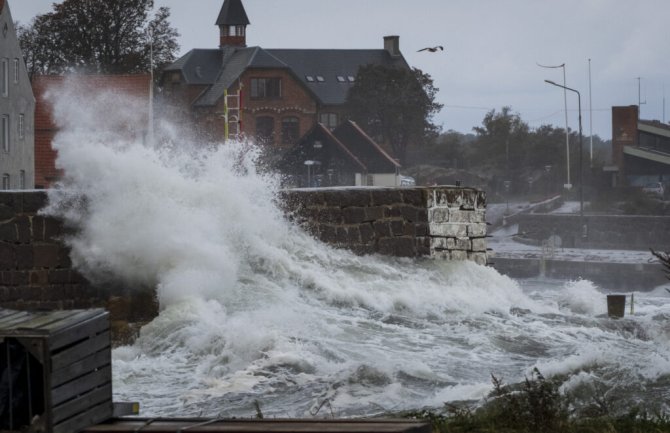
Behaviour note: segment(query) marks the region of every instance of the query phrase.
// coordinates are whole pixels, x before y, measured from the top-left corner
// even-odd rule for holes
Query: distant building
[[[270,49],[246,46],[247,27],[250,23],[241,0],[225,0],[216,21],[220,30],[219,49],[193,49],[165,69],[162,78],[162,92],[173,119],[178,119],[214,140],[241,134],[254,138],[258,142],[284,150],[296,144],[303,135],[320,123],[331,131],[343,122],[343,105],[360,67],[371,64],[405,68],[410,68],[399,50],[399,36],[386,36],[381,49]]]
[[[280,165],[280,169],[291,176],[291,186],[302,187],[349,186],[400,186],[401,180],[399,172],[400,164],[363,131],[354,121],[346,120],[333,131],[319,122],[290,150],[285,154]]]
[[[136,113],[136,122],[144,126],[138,130],[128,132],[137,135],[138,139],[143,139],[147,132],[150,106],[149,102],[151,81],[150,74],[138,74],[134,75],[73,75],[67,76],[45,75],[37,75],[33,77],[33,90],[36,98],[35,115],[35,188],[49,188],[62,174],[56,167],[57,152],[53,149],[52,142],[58,130],[52,115],[52,107],[45,97],[48,90],[58,88],[66,83],[80,87],[82,91],[97,92],[107,91],[117,94],[125,94],[146,102],[146,106],[142,104],[132,106],[142,111]]]
[[[670,125],[656,120],[639,120],[639,110],[637,105],[630,106],[612,107],[612,154],[613,166],[605,168],[612,173],[613,185],[642,186],[651,182],[663,182],[668,188],[670,184]]]
[[[8,2],[4,0],[0,0],[0,182],[0,189],[32,189],[34,185],[34,118],[35,100],[17,37]]]

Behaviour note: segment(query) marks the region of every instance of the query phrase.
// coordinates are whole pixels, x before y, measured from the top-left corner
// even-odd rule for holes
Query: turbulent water
[[[637,403],[663,410],[670,396],[670,297],[663,288],[635,295],[635,314],[621,321],[605,318],[605,290],[587,282],[515,281],[476,264],[352,255],[317,242],[285,220],[274,202],[279,178],[256,169],[257,150],[247,143],[197,144],[166,124],[159,124],[155,144],[144,145],[143,120],[135,115],[145,107],[139,102],[108,94],[82,96],[69,85],[52,93],[55,118],[61,129],[53,142],[59,153],[58,165],[66,171],[61,186],[51,191],[49,213],[63,217],[79,228],[78,235],[70,240],[74,264],[91,278],[116,278],[128,286],[156,286],[161,306],[160,316],[143,328],[135,345],[116,349],[113,354],[115,401],[140,401],[143,416],[251,416],[258,403],[265,415],[283,417],[367,415],[412,408],[441,407],[446,401],[479,401],[491,391],[491,373],[509,383],[521,381],[536,367],[546,376],[560,376],[563,390],[588,402],[599,399],[620,412]]]

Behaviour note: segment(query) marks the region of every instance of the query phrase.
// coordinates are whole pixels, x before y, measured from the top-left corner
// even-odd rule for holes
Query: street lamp
[[[566,145],[566,160],[567,182],[564,186],[568,190],[572,188],[571,180],[570,175],[570,157],[569,134],[568,125],[567,102],[566,87],[564,87],[566,84],[566,76],[565,63],[555,66],[543,65],[536,63],[539,67],[552,69],[563,68],[563,86],[558,86],[564,88],[564,107],[565,123]]]
[[[315,165],[319,165],[322,164],[318,161],[312,160],[307,160],[303,162],[305,163],[303,164],[307,166],[307,186],[308,188],[312,187],[311,183],[311,167]]]
[[[579,184],[580,206],[580,218],[582,223],[583,237],[586,237],[587,233],[587,228],[584,222],[583,199],[583,169],[582,171],[583,163],[582,140],[582,126],[581,103],[581,97],[579,91],[556,83],[550,80],[543,80],[547,83],[576,93],[578,98],[579,128]]]

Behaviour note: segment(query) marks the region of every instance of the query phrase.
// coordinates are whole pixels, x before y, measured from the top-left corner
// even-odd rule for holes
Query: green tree
[[[485,116],[480,127],[473,127],[473,131],[477,134],[477,140],[472,149],[475,157],[499,170],[504,170],[507,174],[513,167],[519,167],[522,161],[530,130],[527,124],[523,121],[518,113],[512,113],[511,107],[505,106],[497,113],[495,109],[488,112]]]
[[[29,26],[19,26],[19,39],[30,74],[61,74],[75,70],[99,73],[134,73],[148,71],[150,66],[150,50],[153,45],[154,65],[158,70],[173,61],[178,48],[177,39],[179,33],[169,25],[170,8],[160,7],[152,19],[149,14],[154,5],[153,0],[64,0],[61,4],[53,4],[53,11],[36,17]]]
[[[401,161],[405,161],[407,147],[413,144],[420,144],[435,136],[439,129],[432,121],[432,116],[440,110],[442,105],[434,101],[438,89],[434,87],[432,78],[418,69],[397,68],[378,65],[367,65],[359,69],[355,83],[348,93],[345,110],[348,117],[356,122],[370,135],[385,144],[389,145],[395,154]]]

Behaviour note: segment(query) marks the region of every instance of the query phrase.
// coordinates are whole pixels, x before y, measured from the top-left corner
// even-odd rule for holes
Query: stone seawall
[[[282,194],[281,200],[285,209],[293,219],[320,240],[334,246],[349,249],[359,254],[378,253],[384,255],[410,257],[431,256],[448,260],[470,260],[486,265],[487,258],[485,210],[486,204],[485,193],[471,188],[449,187],[380,188],[370,187],[343,189],[339,188],[286,190]]]
[[[67,231],[61,220],[38,214],[47,202],[46,191],[0,192],[0,308],[23,310],[47,310],[93,308],[107,308],[110,312],[114,341],[121,343],[131,340],[141,324],[155,317],[158,311],[154,293],[150,290],[135,288],[128,289],[115,284],[105,283],[93,284],[72,267],[69,249],[62,240]]]
[[[469,260],[486,264],[486,249],[485,196],[483,192],[467,188],[436,187],[432,188],[400,188],[311,189],[283,191],[280,198],[287,213],[323,241],[336,246],[351,249],[360,254],[374,253],[408,257],[431,256],[452,260]],[[63,240],[68,230],[60,220],[45,216],[38,212],[48,203],[45,191],[1,191],[0,196],[0,308],[27,310],[42,310],[104,307],[110,311],[114,341],[124,343],[133,338],[139,326],[155,317],[158,311],[154,288],[140,287],[125,287],[118,281],[91,282],[73,268],[69,249]]]

